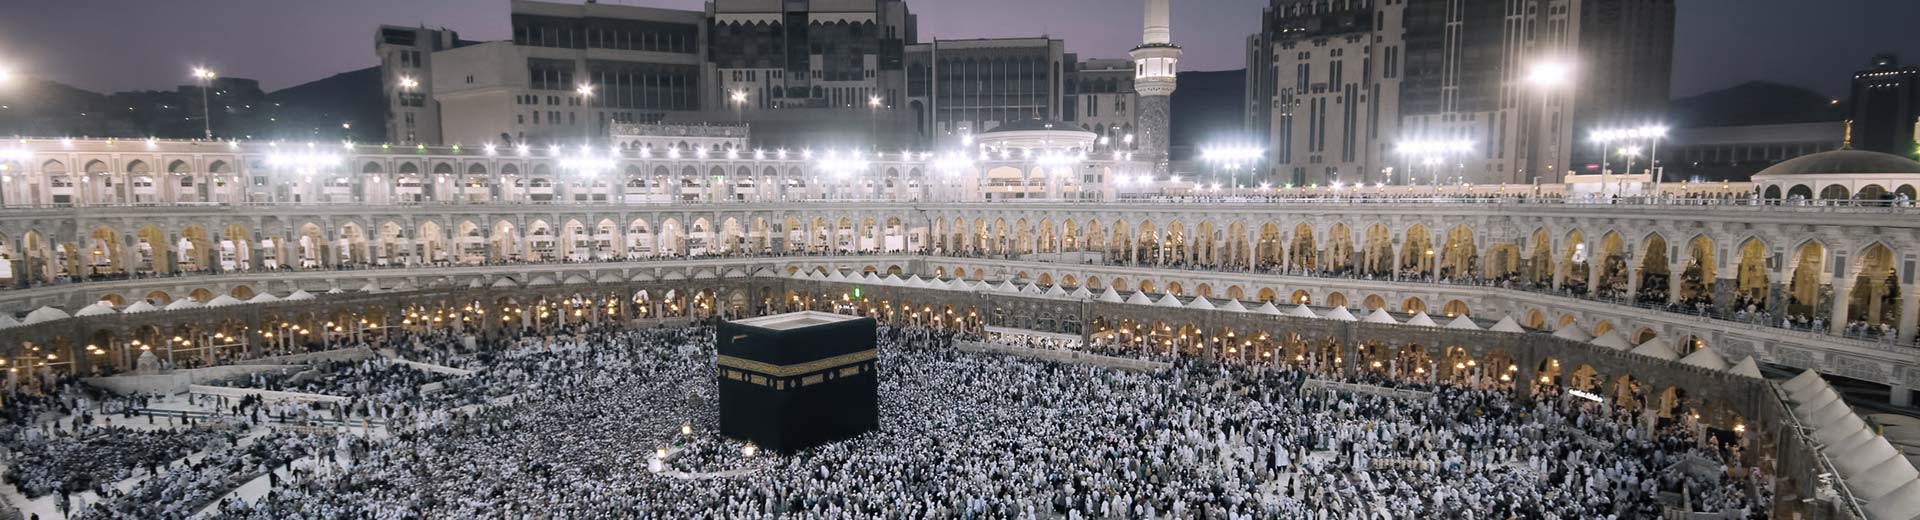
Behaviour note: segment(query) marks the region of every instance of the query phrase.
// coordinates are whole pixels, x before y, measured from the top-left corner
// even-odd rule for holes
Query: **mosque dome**
[[[1764,177],[1798,175],[1837,175],[1920,174],[1920,162],[1896,155],[1864,150],[1836,150],[1807,155],[1788,160],[1762,170],[1754,177]]]

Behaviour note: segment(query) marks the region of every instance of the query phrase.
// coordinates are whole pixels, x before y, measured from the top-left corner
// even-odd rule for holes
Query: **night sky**
[[[509,37],[506,0],[6,0],[0,2],[0,63],[19,74],[43,77],[97,91],[163,89],[189,82],[188,67],[204,63],[223,75],[258,79],[269,91],[375,64],[372,36],[378,24],[442,26],[456,30],[467,40],[495,40]],[[1896,52],[1920,63],[1920,38],[1912,33],[1920,19],[1920,0],[1680,0],[1673,91],[1676,98],[1759,79],[1807,87],[1837,97],[1844,97],[1849,76],[1877,52]],[[1069,50],[1084,57],[1122,57],[1139,39],[1141,8],[1139,0],[908,0],[921,22],[921,39],[1051,35],[1066,40]],[[1257,29],[1262,0],[1174,0],[1174,41],[1186,48],[1184,70],[1215,70],[1243,68],[1243,39]],[[606,2],[699,10],[704,0],[605,0]]]

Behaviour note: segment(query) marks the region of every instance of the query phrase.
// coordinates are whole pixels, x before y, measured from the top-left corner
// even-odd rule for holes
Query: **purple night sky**
[[[467,40],[494,40],[508,37],[506,0],[13,0],[0,3],[0,63],[19,74],[48,78],[96,91],[163,89],[188,82],[189,65],[204,64],[227,76],[255,78],[269,91],[376,64],[371,39],[377,24],[440,26],[455,29]],[[1920,62],[1920,38],[1912,37],[1912,25],[1920,19],[1920,2],[1907,0],[1680,0],[1674,82],[1676,98],[1754,80],[1768,80],[1811,88],[1843,97],[1850,74],[1878,52],[1902,53],[1908,62]],[[908,0],[921,22],[920,39],[1051,35],[1066,40],[1069,51],[1085,57],[1122,57],[1139,39],[1141,6],[1138,0]],[[1256,28],[1264,0],[1176,0],[1174,7],[1174,40],[1185,48],[1184,70],[1220,70],[1243,68],[1243,42]],[[603,2],[701,10],[704,0],[607,0]]]

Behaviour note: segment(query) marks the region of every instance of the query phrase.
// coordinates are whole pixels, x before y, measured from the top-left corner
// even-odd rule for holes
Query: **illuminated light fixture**
[[[1405,155],[1427,155],[1468,152],[1473,149],[1474,143],[1469,140],[1419,140],[1399,143],[1394,152]]]
[[[953,153],[939,159],[933,163],[933,167],[937,170],[952,175],[971,168],[975,165],[966,155],[958,153]]]
[[[1048,166],[1061,167],[1072,166],[1082,161],[1083,157],[1076,155],[1048,152],[1050,153],[1044,153],[1035,159],[1035,163],[1042,166]]]
[[[497,151],[496,146],[490,143],[483,146],[484,153],[489,156],[496,155]]]
[[[337,165],[341,159],[339,155],[323,153],[277,153],[267,155],[266,161],[269,166],[276,167],[307,168],[325,167]]]
[[[616,161],[610,157],[595,157],[588,153],[577,157],[563,158],[560,162],[561,168],[579,172],[583,174],[592,175],[600,172],[615,169]]]
[[[1571,81],[1573,74],[1573,68],[1570,64],[1560,61],[1544,61],[1531,66],[1526,77],[1527,82],[1536,86],[1549,87],[1565,85]]]
[[[1259,160],[1264,154],[1264,149],[1255,147],[1216,147],[1204,149],[1202,155],[1204,160],[1215,162],[1243,162]]]
[[[1648,125],[1634,128],[1606,129],[1593,131],[1590,135],[1590,140],[1595,143],[1605,144],[1613,142],[1624,141],[1654,139],[1664,139],[1670,129],[1663,125]]]
[[[816,162],[816,167],[833,174],[837,177],[844,177],[848,175],[865,171],[870,165],[869,161],[857,158],[843,158],[830,157]]]

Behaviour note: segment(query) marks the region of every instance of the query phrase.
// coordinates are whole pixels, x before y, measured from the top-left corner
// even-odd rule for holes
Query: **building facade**
[[[442,140],[429,144],[501,145],[603,142],[609,125],[616,122],[654,122],[673,112],[698,111],[708,103],[704,78],[708,76],[705,14],[698,12],[588,3],[576,5],[515,0],[511,19],[513,39],[464,46],[436,53],[431,64],[432,98],[441,105]]]
[[[376,32],[375,51],[381,62],[381,87],[386,106],[386,133],[389,142],[407,145],[420,144],[438,144],[442,142],[440,102],[433,98],[435,80],[431,65],[435,53],[454,48],[460,43],[456,32],[447,30],[382,25]]]
[[[1920,134],[1915,133],[1920,130],[1920,67],[1902,66],[1896,56],[1883,55],[1874,57],[1871,68],[1856,73],[1853,78],[1851,105],[1853,110],[1848,136],[1850,145],[1855,148],[1912,157],[1920,153]]]
[[[1129,136],[1134,136],[1139,107],[1138,96],[1133,87],[1133,66],[1129,59],[1086,59],[1076,64],[1074,72],[1069,76],[1062,119],[1079,125],[1082,130],[1091,131],[1111,145],[1115,143],[1130,145]]]
[[[1577,59],[1581,0],[1354,0],[1335,2],[1275,0],[1264,13],[1261,32],[1248,38],[1248,132],[1264,139],[1271,158],[1268,171],[1276,183],[1511,184],[1557,183],[1570,162],[1574,101],[1580,80],[1564,84],[1532,82],[1534,71],[1543,64],[1563,64]]]
[[[1350,2],[1321,7],[1321,3],[1302,1],[1275,2],[1263,14],[1263,31],[1249,39],[1250,64],[1248,73],[1250,105],[1260,105],[1247,115],[1252,134],[1264,137],[1272,167],[1270,179],[1282,184],[1303,185],[1341,182],[1370,184],[1391,181],[1391,144],[1397,135],[1402,61],[1405,50],[1402,2]]]
[[[1574,120],[1575,135],[1580,138],[1595,130],[1633,128],[1664,123],[1671,96],[1672,61],[1675,17],[1675,0],[1581,0],[1578,63],[1578,100]],[[1571,159],[1576,171],[1586,172],[1586,165],[1600,165],[1602,149],[1591,146],[1574,146]]]
[[[1007,124],[1034,119],[1063,120],[1066,84],[1075,67],[1072,55],[1066,53],[1064,41],[1047,38],[1002,38],[998,39],[941,40],[910,46],[907,50],[909,85],[908,107],[922,133],[940,142],[952,142],[964,135],[986,132]]]
[[[1763,169],[1783,161],[1810,154],[1838,150],[1844,146],[1845,123],[1839,121],[1674,129],[1659,149],[1660,163],[1668,182],[1744,182]]]

